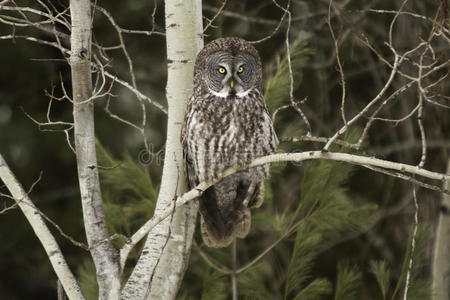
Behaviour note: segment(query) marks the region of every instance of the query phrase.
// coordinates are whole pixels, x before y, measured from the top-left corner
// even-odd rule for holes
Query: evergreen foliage
[[[127,152],[123,156],[123,160],[119,160],[112,157],[101,144],[97,139],[97,150],[99,165],[104,168],[99,168],[100,173],[105,210],[110,232],[117,233],[121,233],[129,236],[134,232],[152,216],[155,207],[158,191],[153,184],[148,169],[138,163]]]
[[[96,279],[96,274],[95,267],[91,259],[86,259],[78,268],[77,270],[79,283],[86,300],[91,300],[98,299],[98,285]]]
[[[269,299],[273,296],[268,289],[266,283],[265,279],[273,277],[273,271],[270,265],[267,261],[261,261],[261,262],[252,266],[247,269],[242,273],[238,275],[238,291],[240,295],[246,299]]]
[[[371,205],[360,207],[355,207],[346,195],[344,186],[350,175],[352,169],[351,165],[327,161],[309,162],[305,165],[303,180],[301,184],[302,190],[302,196],[293,217],[293,222],[300,218],[300,224],[296,234],[295,242],[288,267],[288,272],[285,290],[285,298],[289,298],[295,293],[299,294],[307,285],[312,278],[311,273],[317,258],[320,254],[347,237],[364,231],[375,223],[374,211],[375,207]],[[341,297],[352,295],[351,285],[354,281],[355,271],[342,264],[338,264],[338,280],[336,290],[336,299],[344,299]],[[323,285],[325,289],[321,291],[316,288],[317,297],[321,297],[328,289],[328,285]]]
[[[119,233],[129,237],[153,215],[157,197],[158,191],[154,186],[150,176],[148,170],[137,162],[126,152],[123,156],[123,160],[115,159],[97,140],[96,144],[101,183],[102,193],[106,218],[110,234]],[[98,291],[98,286],[96,282],[95,268],[89,257],[78,270],[78,276],[80,279],[80,284],[87,299],[97,299]],[[130,260],[136,258],[139,254],[139,249],[137,246],[129,255]],[[124,243],[122,239],[118,239],[113,241],[117,247],[121,247]],[[126,276],[130,271],[126,268],[124,272]]]
[[[351,267],[347,262],[339,261],[337,267],[337,278],[335,294],[334,299],[337,300],[356,300],[360,299],[359,289],[359,285],[361,277],[361,274],[355,266]]]
[[[299,201],[293,204],[282,213],[274,213],[267,208],[257,212],[253,218],[254,224],[251,230],[266,232],[275,231],[278,236],[288,235],[292,230],[296,232],[293,244],[288,237],[276,247],[282,250],[291,248],[288,260],[281,266],[272,265],[267,259],[263,259],[239,275],[238,289],[240,296],[246,299],[327,299],[333,295],[333,289],[332,280],[316,273],[315,267],[321,254],[327,251],[344,240],[364,232],[375,224],[376,218],[375,212],[376,206],[372,205],[355,206],[349,198],[346,192],[346,185],[352,173],[353,167],[348,164],[326,161],[314,161],[303,164],[303,174],[301,182],[301,195]],[[350,267],[348,263],[339,262],[337,269],[337,279],[334,296],[335,299],[358,299],[358,282],[361,275],[356,267]],[[203,249],[217,261],[229,266],[229,252],[225,249]],[[206,273],[209,285],[224,284],[224,277],[214,277]],[[256,245],[244,240],[244,248],[254,253]],[[285,277],[275,277],[273,273],[283,267],[286,271]],[[280,167],[280,173],[272,176],[277,178],[271,180],[279,180],[286,165]],[[356,138],[358,133],[354,132],[349,135],[349,140]],[[247,256],[244,252],[238,251],[238,258]],[[278,197],[269,192],[267,197]]]
[[[335,246],[352,237],[357,236],[371,228],[377,220],[375,205],[368,204],[359,206],[355,205],[347,193],[347,183],[351,178],[354,167],[349,164],[322,160],[303,163],[300,187],[301,192],[297,202],[288,204],[281,212],[273,212],[278,209],[277,196],[268,183],[265,198],[265,209],[256,210],[253,219],[252,234],[243,242],[245,251],[238,251],[237,258],[242,262],[253,257],[244,252],[257,253],[267,244],[256,243],[252,244],[251,239],[271,232],[274,237],[286,236],[276,247],[280,253],[285,253],[287,258],[275,265],[265,258],[238,274],[238,290],[240,298],[249,299],[335,299],[360,299],[359,288],[362,274],[356,266],[350,266],[351,262],[338,260],[335,281],[326,273],[322,274],[316,270],[320,258]],[[129,236],[153,214],[157,192],[147,170],[134,161],[129,154],[124,154],[122,162],[116,159],[98,142],[97,147],[99,164],[104,167],[100,171],[106,213],[110,231],[122,233]],[[200,287],[186,289],[182,288],[179,299],[229,299],[231,282],[229,276],[213,269],[194,252],[191,259],[198,265],[188,269],[187,277],[199,277],[203,283]],[[410,299],[419,299],[427,294],[429,290],[421,288],[424,283],[420,279],[418,272],[423,264],[424,250],[424,231],[420,228],[417,235],[410,289]],[[282,88],[288,81],[286,60],[278,61],[276,74],[268,81],[266,92],[272,103],[279,105],[278,99],[286,97]],[[384,261],[372,261],[371,270],[379,284],[383,299],[387,299],[391,280],[391,271]],[[83,288],[88,298],[95,298],[96,292],[94,270],[92,265],[86,264],[79,268],[79,274]],[[230,254],[228,249],[206,249],[201,250],[220,264],[230,265]],[[293,64],[302,64],[308,52],[304,42],[299,39],[292,46]],[[270,181],[274,183],[282,179],[287,169],[288,164],[280,164],[272,167]],[[410,252],[409,247],[402,272],[391,299],[395,298],[404,284]],[[354,130],[347,133],[346,140],[353,143],[360,134],[360,130]],[[274,276],[276,269],[285,269],[285,275]],[[288,238],[292,233],[296,233],[294,239]],[[345,151],[336,147],[332,151]]]
[[[275,266],[266,259],[261,260],[238,275],[238,291],[241,298],[248,299],[326,299],[345,300],[360,299],[359,287],[362,275],[357,266],[351,266],[349,261],[337,260],[336,280],[333,288],[333,280],[325,274],[317,273],[316,266],[322,255],[349,237],[356,236],[374,225],[377,219],[374,205],[355,206],[348,196],[346,185],[352,174],[353,167],[348,164],[329,161],[312,161],[304,164],[301,184],[301,195],[298,203],[294,203],[291,208],[282,213],[274,214],[264,209],[253,217],[260,221],[255,224],[266,225],[256,229],[262,232],[273,230],[280,236],[295,230],[295,238],[292,242],[288,237],[277,246],[283,249],[291,248],[289,258],[283,266]],[[105,209],[111,231],[128,234],[147,219],[154,207],[157,191],[153,188],[148,172],[134,161],[126,154],[122,162],[115,159],[98,142],[99,165],[112,168],[101,169],[102,187],[105,203]],[[193,256],[200,268],[193,267],[189,272],[194,272],[203,282],[200,292],[199,299],[228,299],[231,285],[229,276],[211,268],[202,260],[198,258],[194,251]],[[428,231],[427,226],[419,226],[417,235],[409,288],[408,299],[424,299],[430,295],[429,285],[420,276],[425,262]],[[411,239],[408,244],[402,271],[393,291],[390,293],[393,279],[391,270],[385,261],[371,261],[370,270],[378,283],[382,299],[397,299],[403,290],[411,251]],[[87,262],[78,268],[79,279],[84,292],[88,299],[95,299],[98,292],[95,280],[95,269],[91,262]],[[203,249],[207,254],[221,264],[228,265],[230,257],[229,249]],[[195,290],[182,289],[179,299],[197,299]],[[285,278],[273,275],[276,269],[281,267],[286,269]],[[359,135],[356,131],[348,135],[349,141]],[[239,250],[237,258],[247,256]],[[247,249],[255,248],[245,242]],[[268,197],[277,197],[269,192]],[[280,172],[285,168],[281,167]],[[284,176],[280,174],[274,176]]]
[[[290,87],[290,77],[287,58],[285,57],[281,58],[281,55],[277,55],[275,59],[274,74],[266,81],[265,95],[265,99],[269,109],[272,113],[276,108],[289,103],[288,103]],[[291,60],[291,64],[294,80],[294,91],[301,84],[301,66],[308,59],[308,55],[312,54],[311,49],[307,48],[307,44],[303,38],[300,36],[292,42],[290,48]]]
[[[412,266],[410,272],[410,278],[408,292],[408,300],[417,299],[430,299],[431,293],[430,282],[423,279],[423,272],[427,262],[427,250],[430,240],[430,227],[425,224],[419,224],[417,231],[415,242],[415,246]],[[412,229],[409,237],[402,269],[392,293],[389,293],[392,282],[391,270],[385,261],[370,261],[370,271],[375,277],[378,283],[382,299],[389,299],[393,300],[398,299],[402,299],[406,283],[406,279],[411,256],[412,244]]]
[[[391,273],[385,261],[378,261],[372,260],[370,263],[370,270],[373,274],[378,282],[382,297],[383,300],[387,299],[387,295],[390,285],[391,277]]]
[[[311,282],[300,291],[293,299],[296,300],[314,300],[327,299],[328,297],[332,292],[332,286],[329,280],[323,278],[319,278],[317,279],[316,279]]]
[[[211,268],[207,268],[204,277],[202,291],[201,300],[217,299],[218,300],[225,300],[228,298],[226,292],[228,288],[228,278],[224,274],[217,271],[212,270]]]
[[[401,203],[412,187],[410,183],[388,176],[342,164],[310,162],[302,164],[284,163],[271,165],[271,177],[267,179],[264,205],[252,211],[251,233],[243,240],[238,240],[237,266],[243,266],[281,238],[271,250],[253,266],[238,275],[239,299],[329,299],[356,295],[361,300],[384,299],[395,300],[403,298],[411,248],[406,229],[412,224],[413,205]],[[25,116],[20,107],[38,121],[71,122],[73,105],[68,101],[52,101],[51,108],[44,88],[58,98],[63,96],[60,79],[71,96],[70,70],[58,49],[18,38],[25,35],[53,42],[51,34],[33,26],[14,27],[1,22],[2,35],[14,35],[17,39],[1,41],[0,150],[26,191],[35,182],[41,169],[44,176],[32,190],[30,197],[39,209],[60,226],[65,233],[80,241],[85,239],[75,159],[59,126],[38,126]],[[330,137],[342,124],[340,107],[342,90],[327,18],[329,1],[297,1],[291,1],[290,51],[294,81],[294,98],[296,102],[307,95],[308,101],[299,105],[308,117],[314,136]],[[134,129],[103,113],[106,99],[96,99],[93,103],[96,112],[95,129],[107,149],[98,144],[99,169],[109,232],[129,236],[153,214],[161,172],[160,166],[142,167],[126,152],[137,153],[143,144],[142,136]],[[378,94],[392,70],[360,42],[366,38],[387,61],[394,61],[392,53],[384,43],[389,40],[389,24],[394,14],[369,12],[369,9],[397,10],[401,3],[393,1],[334,1],[330,20],[337,39],[346,83],[345,116],[349,119]],[[222,1],[204,0],[205,25],[214,19],[205,35],[205,42],[224,36],[238,36],[252,41],[272,36],[256,46],[261,55],[266,79],[265,98],[271,113],[281,106],[289,105],[290,81],[285,49],[286,19],[274,33],[283,12],[270,1],[228,1],[223,11],[215,17]],[[55,297],[55,274],[41,245],[19,209],[4,212],[0,217],[1,262],[0,299],[51,299]],[[165,107],[165,85],[167,77],[166,42],[163,35],[144,36],[127,34],[124,41],[135,71],[137,89]],[[204,248],[198,229],[195,234],[197,247],[193,247],[187,271],[178,299],[230,299],[230,276],[216,270],[199,255],[198,247],[218,264],[230,268],[230,250]],[[366,152],[391,161],[414,163],[420,158],[420,137],[415,116],[403,122],[390,123],[375,121],[368,133]],[[409,1],[405,9],[424,18],[399,15],[393,30],[394,46],[412,50],[433,25],[438,7],[444,1]],[[444,173],[449,147],[440,143],[447,140],[450,120],[447,110],[436,109],[435,105],[425,105],[423,122],[428,142],[426,169]],[[148,29],[149,17],[155,4],[155,30],[164,32],[164,1],[103,1],[102,6],[110,12],[121,28]],[[119,40],[108,19],[98,12],[93,14],[95,45],[109,47],[100,59],[110,73],[131,84],[127,57],[116,46]],[[424,224],[418,230],[413,260],[408,299],[430,299],[429,268],[430,232]],[[67,261],[75,272],[87,299],[98,299],[95,272],[89,253],[76,247],[49,224]],[[135,125],[142,120],[141,103],[130,90],[117,83],[111,86],[111,112]],[[145,135],[157,149],[164,145],[168,117],[146,102]],[[417,105],[418,90],[413,86],[380,111],[379,117],[397,119],[410,113]],[[276,115],[275,127],[279,138],[305,135],[304,122],[290,106]],[[420,221],[432,223],[438,214],[438,193],[419,189]],[[450,94],[445,68],[435,74],[443,82],[430,91],[435,101]],[[319,150],[323,143],[281,143],[279,152]],[[68,20],[68,1],[50,1],[56,8]],[[387,90],[386,97],[405,83],[401,76],[396,76]],[[124,277],[143,247],[139,243],[130,254]],[[443,63],[448,52],[444,44],[438,45],[437,62]],[[25,6],[45,12],[39,1],[22,1]],[[33,24],[40,25],[47,18],[26,12]],[[404,61],[407,69],[417,63],[418,56]],[[21,16],[14,10],[1,13],[16,19]],[[361,118],[357,125],[364,126],[372,110]],[[352,281],[361,271],[361,295],[356,281]],[[13,201],[1,196],[3,206],[10,206]],[[69,35],[70,31],[57,26],[57,30]],[[340,138],[355,142],[351,134]],[[124,242],[118,238],[113,244],[120,247]],[[69,130],[69,141],[73,140],[73,131]],[[287,1],[276,1],[285,8]],[[331,151],[344,151],[336,146]],[[373,202],[381,206],[377,211]],[[8,194],[2,185],[1,192]]]
[[[430,298],[431,292],[430,287],[430,283],[422,278],[424,268],[426,264],[426,253],[430,240],[430,230],[428,225],[424,224],[420,224],[417,229],[417,232],[415,240],[415,246],[414,253],[412,257],[412,267],[410,271],[410,278],[408,296],[408,300],[422,299],[426,299]],[[402,270],[399,279],[396,284],[393,294],[391,298],[393,300],[403,294],[403,290],[405,287],[407,274],[412,252],[412,229],[409,235],[405,257],[403,263]]]

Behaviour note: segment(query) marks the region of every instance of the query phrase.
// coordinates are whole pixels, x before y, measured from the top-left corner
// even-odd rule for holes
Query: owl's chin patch
[[[230,90],[217,92],[212,90],[210,92],[217,97],[224,98],[233,97],[242,98],[247,96],[251,90],[249,88],[249,90],[238,92],[234,90]]]
[[[210,91],[211,93],[216,96],[222,98],[227,98],[229,94],[229,91],[222,91],[218,92],[211,90]]]
[[[251,90],[250,89],[242,92],[237,92],[236,95],[237,97],[242,98],[247,96]]]

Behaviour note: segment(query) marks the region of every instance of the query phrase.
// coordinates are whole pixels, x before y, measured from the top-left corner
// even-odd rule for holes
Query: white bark
[[[40,214],[28,196],[7,165],[1,154],[0,155],[0,177],[14,198],[32,227],[35,234],[42,244],[57,276],[63,286],[66,293],[70,299],[84,299],[80,289],[74,276],[70,270],[54,237],[49,230]]]
[[[293,162],[299,162],[309,160],[324,159],[345,162],[363,166],[370,166],[406,173],[413,174],[436,180],[441,180],[443,181],[450,178],[450,175],[447,175],[423,169],[417,166],[394,162],[373,157],[363,156],[344,153],[333,152],[315,151],[307,151],[309,152],[291,153],[281,153],[260,157],[252,161],[249,167],[254,167],[268,163],[280,163],[292,161]],[[231,169],[226,170],[225,174],[231,174],[233,170]]]
[[[168,76],[166,91],[168,106],[168,115],[167,136],[162,181],[155,214],[156,216],[169,205],[174,203],[175,196],[183,193],[185,189],[184,163],[180,141],[181,128],[185,112],[187,100],[192,95],[193,79],[193,69],[196,56],[203,46],[202,21],[201,0],[190,0],[186,1],[172,0],[166,0],[165,5]],[[188,262],[192,237],[195,227],[197,208],[192,202],[176,209],[172,217],[166,219],[153,228],[149,234],[142,254],[134,270],[123,291],[122,299],[175,299]]]
[[[433,257],[433,267],[432,265],[433,275],[432,288],[434,300],[445,300],[450,299],[450,195],[442,194],[442,201],[438,224],[436,232]],[[450,187],[450,179],[447,179],[444,188],[449,189]],[[448,160],[447,173],[450,173],[450,160]]]
[[[92,96],[92,82],[90,58],[91,54],[91,30],[92,26],[91,9],[91,4],[89,0],[70,0],[70,6],[72,27],[71,38],[71,53],[70,62],[72,77],[72,83],[74,107],[74,133],[78,172],[84,222],[87,239],[96,269],[99,288],[99,299],[105,299],[110,300],[119,299],[120,291],[120,276],[117,250],[108,239],[109,235],[106,226],[99,181],[95,148],[94,117],[94,104],[90,101],[85,101]]]
[[[343,153],[316,151],[310,151],[298,153],[279,153],[257,158],[250,165],[251,168],[269,163],[285,163],[290,162],[298,164],[304,161],[311,160],[324,159],[350,163],[361,166],[368,167],[378,167],[380,172],[387,170],[397,171],[398,174],[411,176],[397,176],[401,179],[406,180],[410,179],[412,175],[416,175],[435,180],[450,180],[450,175],[443,174],[426,170],[416,166],[383,160],[371,157]],[[120,257],[121,265],[124,265],[130,251],[146,234],[166,218],[170,216],[173,211],[173,203],[169,203],[164,209],[162,209],[149,220],[130,238],[130,242],[124,245],[120,252]],[[232,166],[222,174],[213,180],[202,182],[187,192],[177,197],[175,205],[179,207],[200,196],[205,190],[225,177],[233,174],[241,169]],[[437,190],[439,187],[430,185],[426,187]]]

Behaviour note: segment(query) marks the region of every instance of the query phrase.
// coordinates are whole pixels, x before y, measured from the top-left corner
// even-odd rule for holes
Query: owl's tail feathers
[[[226,247],[231,244],[231,243],[235,237],[243,238],[247,235],[250,229],[251,219],[250,209],[244,205],[243,201],[240,197],[238,187],[238,196],[232,205],[234,207],[224,207],[223,205],[219,205],[218,202],[222,203],[224,199],[222,194],[217,195],[214,186],[205,191],[204,195],[200,198],[201,230],[203,238],[206,245],[210,247]]]
[[[227,222],[223,223],[222,220],[216,222],[206,221],[202,214],[201,221],[201,230],[204,243],[209,247],[225,247],[229,246],[236,237],[243,238],[247,235],[250,229],[251,222],[251,218],[250,209],[244,208],[239,211],[237,218],[232,221],[234,222]]]

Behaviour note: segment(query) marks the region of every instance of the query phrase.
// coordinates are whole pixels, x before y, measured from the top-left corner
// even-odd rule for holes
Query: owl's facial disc
[[[250,90],[250,88],[246,88],[244,83],[240,76],[244,70],[244,66],[239,64],[239,67],[235,68],[233,63],[233,67],[231,67],[227,64],[223,64],[218,66],[218,71],[222,76],[220,84],[220,90],[216,91],[212,90],[211,92],[215,95],[223,98],[230,97],[236,97],[240,98],[246,96]]]
[[[209,90],[214,95],[222,98],[226,98],[230,96],[240,98],[246,96],[254,87],[256,82],[253,68],[256,64],[255,59],[250,55],[246,53],[239,53],[234,56],[229,52],[224,51],[220,51],[210,55],[206,60],[205,68],[206,79],[206,83]]]

